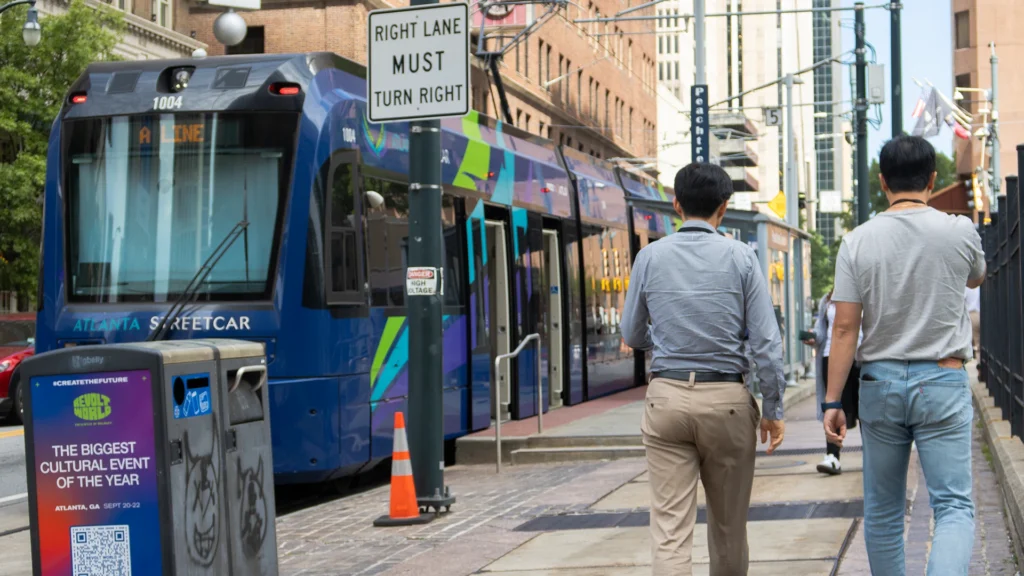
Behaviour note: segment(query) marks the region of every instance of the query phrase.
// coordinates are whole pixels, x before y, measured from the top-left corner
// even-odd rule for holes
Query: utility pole
[[[990,200],[990,207],[996,201],[1001,191],[1000,172],[1000,140],[998,130],[997,91],[998,89],[998,76],[997,72],[998,64],[998,58],[995,52],[995,43],[990,42],[991,87],[990,96],[991,118],[992,118],[989,137],[992,143],[992,158],[991,162],[992,174],[992,197]]]
[[[901,26],[900,21],[902,5],[896,0],[890,4],[891,22],[891,61],[892,103],[892,134],[893,138],[903,134],[902,88],[901,53]]]
[[[706,85],[705,67],[706,65],[705,34],[705,0],[694,0],[694,30],[695,52],[695,85]]]
[[[857,225],[863,224],[868,220],[870,212],[870,205],[868,179],[868,161],[866,78],[866,57],[864,11],[864,2],[856,2],[855,7],[856,96],[855,101],[857,168],[856,172],[857,182]]]
[[[786,216],[787,224],[794,228],[799,228],[799,198],[797,173],[798,167],[795,150],[795,140],[793,116],[793,85],[805,83],[801,79],[791,74],[787,74],[784,81],[786,92],[786,154],[785,177],[786,188],[785,192],[786,202]]]
[[[410,294],[406,297],[409,328],[409,388],[408,392],[410,453],[418,503],[421,508],[440,510],[451,505],[454,500],[444,483],[444,463],[442,327],[443,257],[441,162],[441,141],[440,120],[433,119],[410,122],[409,153],[410,158],[408,268],[434,269],[437,288],[432,294]],[[411,6],[438,4],[437,0],[411,0]]]

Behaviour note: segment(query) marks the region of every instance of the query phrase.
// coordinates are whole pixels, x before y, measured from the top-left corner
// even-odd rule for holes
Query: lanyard
[[[680,227],[679,232],[701,232],[711,234],[717,234],[717,232],[702,227],[692,226],[685,226],[681,228]]]

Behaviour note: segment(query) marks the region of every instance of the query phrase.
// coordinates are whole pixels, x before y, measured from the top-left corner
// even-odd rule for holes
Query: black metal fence
[[[987,277],[981,288],[981,336],[979,366],[979,378],[985,382],[1005,420],[1010,421],[1013,435],[1024,438],[1024,323],[1021,316],[1024,311],[1024,295],[1022,291],[1022,212],[1024,205],[1021,201],[1017,176],[1008,176],[1006,180],[1006,193],[998,198],[998,213],[992,214],[991,223],[982,226],[981,235],[987,266]],[[1024,169],[1024,144],[1017,147],[1018,172]]]

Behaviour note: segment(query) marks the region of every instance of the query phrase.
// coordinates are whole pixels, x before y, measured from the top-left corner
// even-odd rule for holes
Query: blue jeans
[[[904,362],[882,361],[862,365],[859,409],[863,443],[864,533],[872,574],[876,576],[905,576],[904,530],[907,474],[912,442],[916,444],[934,515],[935,525],[927,576],[967,576],[974,540],[975,529],[971,461],[973,408],[966,369],[941,368],[936,362]]]

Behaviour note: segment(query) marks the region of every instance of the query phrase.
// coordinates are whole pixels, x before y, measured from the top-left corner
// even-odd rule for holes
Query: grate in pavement
[[[644,527],[649,525],[649,511],[635,511],[633,512],[592,513],[546,516],[533,519],[515,528],[516,531],[525,531],[529,532],[608,528]],[[858,499],[853,501],[788,504],[778,504],[751,506],[748,515],[748,521],[767,521],[801,519],[842,518],[858,518],[863,516],[863,501]],[[697,523],[706,523],[706,508],[700,507],[697,513]]]

